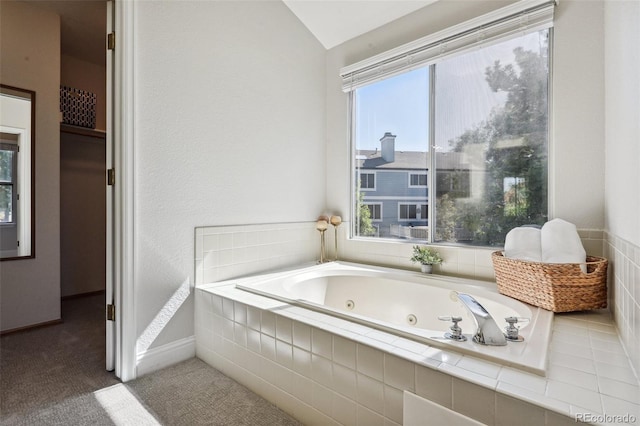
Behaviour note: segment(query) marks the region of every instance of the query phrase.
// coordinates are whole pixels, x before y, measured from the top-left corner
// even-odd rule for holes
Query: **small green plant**
[[[423,265],[428,265],[441,264],[443,260],[437,250],[429,247],[415,245],[413,248],[413,256],[409,259],[415,263],[419,263]]]

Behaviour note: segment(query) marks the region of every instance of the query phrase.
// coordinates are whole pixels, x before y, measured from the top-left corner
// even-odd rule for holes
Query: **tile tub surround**
[[[195,227],[195,284],[209,283],[299,264],[319,259],[320,240],[315,221],[266,224]],[[403,269],[418,270],[417,266],[409,261],[414,244],[403,240],[349,239],[350,222],[345,221],[337,229],[339,259],[347,261]],[[496,281],[490,254],[498,248],[442,246],[437,246],[444,260],[443,264],[435,266],[434,273],[473,279]],[[588,255],[603,256],[603,230],[579,229],[579,235]],[[332,260],[335,255],[335,234],[331,226],[326,234],[327,257]]]
[[[314,222],[272,224],[200,227],[195,229],[195,270],[196,284],[223,280],[314,260],[319,256],[319,240]],[[608,257],[610,275],[608,283],[610,298],[609,307],[613,313],[620,338],[636,372],[640,372],[640,309],[639,305],[640,283],[640,248],[601,230],[580,229],[579,233],[588,254]],[[416,266],[409,262],[411,244],[388,242],[383,243],[371,240],[348,240],[349,223],[345,223],[338,228],[340,258],[345,260],[414,270]],[[436,271],[447,275],[490,280],[494,279],[490,256],[492,249],[440,246],[445,262]],[[327,243],[329,258],[333,256],[333,232],[329,232]],[[603,396],[601,401],[611,401]]]
[[[640,389],[607,311],[556,315],[546,378],[471,357],[429,346],[325,315],[238,290],[227,282],[199,286],[196,290],[196,352],[198,357],[276,404],[305,423],[380,425],[402,424],[402,391],[407,390],[485,424],[567,425],[576,423],[576,419],[590,423],[615,423],[615,416],[635,416],[635,424],[640,424]]]
[[[370,238],[349,239],[350,222],[345,222],[339,227],[338,236],[339,256],[341,260],[360,263],[404,269],[419,270],[418,266],[409,261],[414,243],[403,240],[386,240],[382,241]],[[450,245],[435,245],[444,260],[442,264],[434,266],[434,273],[472,279],[495,281],[495,276],[491,257],[491,253],[502,248],[498,247],[470,247]],[[603,231],[592,229],[578,229],[582,244],[589,255],[598,256],[603,256]],[[327,245],[331,248],[329,257],[333,259],[334,235],[331,231]]]
[[[311,261],[319,258],[320,239],[315,222],[303,222],[199,227],[195,228],[195,283],[199,284],[224,280]]]
[[[640,247],[609,233],[605,233],[604,249],[605,255],[609,260],[608,278],[609,302],[621,339],[637,374],[640,375]]]

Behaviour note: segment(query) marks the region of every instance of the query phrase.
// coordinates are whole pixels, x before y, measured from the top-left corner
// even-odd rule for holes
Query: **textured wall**
[[[611,260],[609,284],[615,318],[623,341],[636,369],[636,374],[640,374],[640,186],[640,83],[638,77],[640,73],[640,3],[636,1],[605,2],[605,57],[606,157],[606,183],[605,188],[607,241],[605,245],[606,256]]]
[[[638,49],[640,42],[640,4],[636,1],[605,2],[605,72],[606,94],[605,100],[606,112],[606,225],[608,231],[640,247],[640,170],[638,166],[640,162],[640,81],[638,77],[640,70],[640,53]]]
[[[106,187],[105,183],[106,165],[105,135],[90,136],[61,132],[60,159],[61,249],[61,297],[104,290],[106,281]]]
[[[7,330],[60,319],[60,258],[59,149],[60,145],[59,126],[60,38],[60,21],[57,15],[21,2],[3,1],[0,7],[0,43],[1,61],[0,75],[1,83],[36,91],[36,142],[35,146],[36,182],[36,234],[35,259],[8,261],[0,262],[1,330]]]
[[[188,2],[137,2],[135,11],[136,57],[136,177],[136,319],[139,335],[150,326],[156,316],[186,282],[193,283],[194,231],[195,226],[306,221],[315,219],[324,206],[324,125],[324,70],[325,50],[282,2]],[[152,347],[193,335],[193,306],[191,297],[172,313]]]

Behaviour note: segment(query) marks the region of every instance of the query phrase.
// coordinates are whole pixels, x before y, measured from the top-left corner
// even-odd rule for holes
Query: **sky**
[[[527,36],[505,41],[501,43],[471,51],[441,61],[436,64],[436,109],[435,142],[440,150],[449,150],[449,141],[487,119],[493,108],[504,106],[506,99],[506,92],[495,93],[489,87],[484,77],[485,68],[494,64],[494,60],[500,60],[501,64],[512,63],[514,59],[513,51],[515,47],[521,46],[528,50],[540,50],[541,36],[536,32]],[[380,140],[386,131],[396,135],[396,150],[407,151],[424,151],[428,150],[429,92],[429,67],[424,67],[357,89],[356,94],[356,149],[375,149],[380,147]],[[467,101],[472,94],[474,102]]]

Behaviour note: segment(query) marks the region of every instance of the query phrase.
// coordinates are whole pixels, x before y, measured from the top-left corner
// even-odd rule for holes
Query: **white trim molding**
[[[196,351],[196,343],[195,336],[189,336],[155,348],[149,349],[137,355],[137,365],[136,372],[138,377],[161,369],[166,367],[189,359],[195,357]]]
[[[114,8],[114,28],[116,35],[116,46],[114,50],[114,164],[115,174],[114,197],[114,290],[116,309],[116,375],[124,382],[136,379],[136,329],[135,306],[135,206],[134,187],[135,166],[134,133],[135,115],[134,91],[135,75],[134,32],[135,1],[115,1]]]

